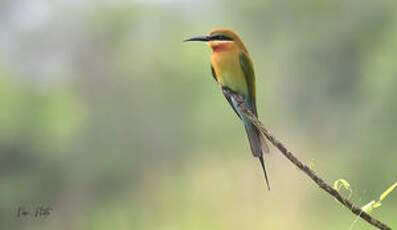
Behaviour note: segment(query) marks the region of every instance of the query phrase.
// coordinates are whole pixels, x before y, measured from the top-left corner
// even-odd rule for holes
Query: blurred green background
[[[0,229],[146,229],[151,230],[206,229],[348,229],[356,217],[321,190],[273,148],[266,158],[272,191],[267,193],[259,163],[251,155],[243,128],[223,97],[210,74],[210,49],[203,44],[183,44],[182,40],[191,36],[204,34],[214,27],[229,27],[238,31],[247,45],[256,67],[259,119],[300,158],[331,183],[339,178],[347,178],[353,189],[352,200],[361,206],[376,198],[397,179],[397,104],[397,18],[395,1],[351,0],[347,1],[319,0],[288,1],[284,0],[248,1],[112,0],[53,0],[1,0],[0,5]],[[397,196],[394,192],[373,214],[377,217],[397,229]],[[41,205],[54,208],[48,217],[16,217],[17,208],[21,206],[31,210]],[[374,229],[360,219],[352,229]]]

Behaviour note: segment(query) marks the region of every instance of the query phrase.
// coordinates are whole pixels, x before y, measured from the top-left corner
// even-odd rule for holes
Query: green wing
[[[239,114],[234,106],[230,97],[224,94],[225,98],[226,98],[230,105],[233,109],[234,111],[241,120],[241,118]],[[211,72],[213,77],[217,82],[217,79],[215,71],[212,65],[211,66]]]
[[[257,114],[256,102],[255,95],[255,77],[252,63],[247,55],[243,52],[241,52],[239,56],[239,59],[242,70],[246,79],[247,84],[249,92],[249,101],[251,108],[255,114],[256,116]]]

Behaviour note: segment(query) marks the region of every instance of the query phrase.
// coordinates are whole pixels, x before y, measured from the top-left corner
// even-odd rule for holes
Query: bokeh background
[[[260,120],[299,157],[330,182],[343,178],[350,182],[353,192],[351,199],[361,206],[376,198],[397,179],[397,104],[397,18],[395,1],[350,0],[346,1],[322,0],[209,1],[177,0],[50,0],[1,0],[0,5],[0,229],[146,229],[150,230],[209,229],[349,229],[356,217],[321,190],[273,148],[266,158],[272,191],[267,193],[259,163],[251,155],[242,125],[229,107],[210,74],[210,51],[205,44],[187,44],[180,41],[191,36],[204,34],[214,27],[230,27],[238,31],[246,43],[255,64]],[[397,194],[393,193],[373,215],[397,229]],[[53,209],[48,217],[16,217],[18,206],[32,211],[41,205]],[[374,229],[360,219],[351,229]]]

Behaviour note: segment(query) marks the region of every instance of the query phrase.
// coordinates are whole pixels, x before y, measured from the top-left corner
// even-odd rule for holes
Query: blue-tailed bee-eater
[[[243,97],[248,108],[257,116],[255,88],[255,78],[253,65],[247,49],[237,33],[232,30],[220,28],[222,29],[213,29],[208,35],[193,37],[184,41],[197,41],[206,42],[212,50],[211,65],[211,71],[214,78],[221,88],[227,88]],[[259,158],[265,177],[268,189],[270,190],[270,187],[265,167],[263,152],[270,152],[263,136],[253,123],[252,124],[245,114],[241,112],[234,99],[224,93],[224,95],[237,115],[243,121],[248,138],[253,156]]]

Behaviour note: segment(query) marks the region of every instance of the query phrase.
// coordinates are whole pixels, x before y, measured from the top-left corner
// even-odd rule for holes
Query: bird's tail
[[[250,145],[251,150],[254,157],[258,157],[260,161],[264,174],[267,186],[269,191],[270,191],[270,186],[264,162],[263,153],[268,153],[269,149],[262,134],[260,132],[252,123],[248,121],[244,121],[245,128],[248,138]]]

